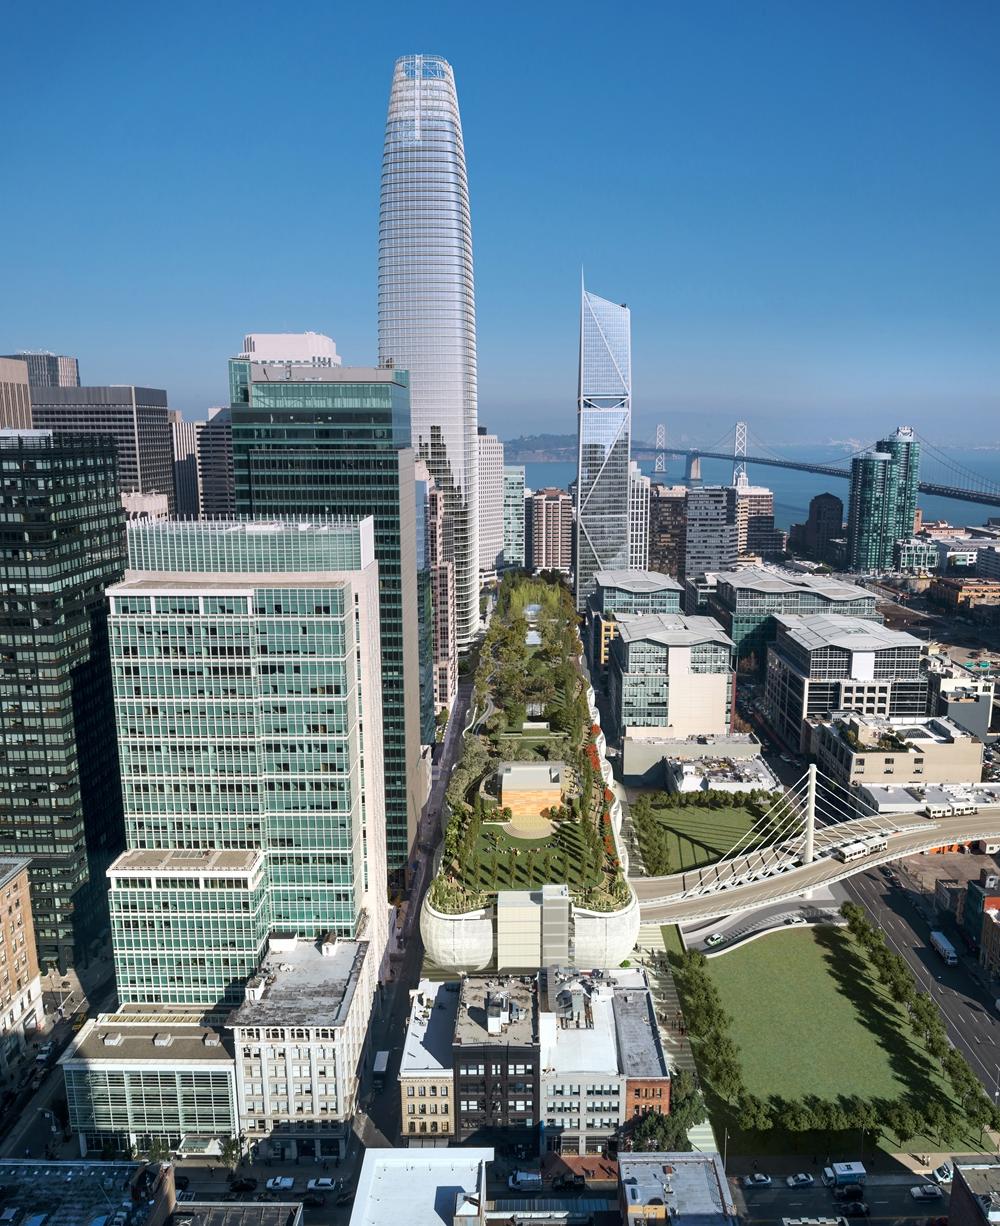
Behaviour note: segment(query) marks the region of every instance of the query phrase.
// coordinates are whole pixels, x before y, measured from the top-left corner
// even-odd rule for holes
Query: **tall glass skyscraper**
[[[913,532],[919,479],[920,445],[911,426],[900,426],[890,437],[878,441],[874,450],[853,458],[848,524],[848,558],[850,569],[857,571],[878,571],[892,567],[894,542],[911,537]]]
[[[629,560],[629,479],[631,407],[630,309],[605,300],[582,289],[579,369],[576,552],[576,603],[579,610],[585,609],[589,595],[594,591],[594,576],[601,570],[627,569]]]
[[[443,496],[452,529],[458,647],[468,646],[478,628],[477,382],[475,314],[470,210],[461,123],[452,66],[442,58],[429,55],[408,55],[395,61],[384,144],[379,229],[379,362],[410,371],[413,444]]]

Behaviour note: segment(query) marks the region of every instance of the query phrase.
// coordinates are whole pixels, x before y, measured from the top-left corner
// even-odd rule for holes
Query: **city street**
[[[888,945],[906,959],[923,990],[929,990],[941,1009],[950,1039],[968,1060],[989,1094],[996,1099],[1000,1090],[1000,1026],[993,1000],[963,965],[947,967],[929,944],[930,925],[918,908],[916,896],[901,885],[894,885],[877,871],[867,871],[847,880],[844,885],[849,898],[866,907],[872,920],[885,932]]]
[[[830,1190],[820,1185],[803,1189],[789,1189],[783,1179],[775,1178],[771,1188],[737,1191],[737,1198],[742,1197],[746,1206],[745,1220],[762,1223],[779,1223],[784,1218],[838,1217],[843,1208],[834,1198]],[[919,1222],[922,1226],[928,1219],[947,1215],[948,1199],[947,1187],[943,1198],[934,1201],[916,1202],[910,1194],[909,1188],[925,1181],[914,1175],[870,1177],[864,1189],[863,1201],[869,1206],[870,1216],[853,1219],[859,1222]]]

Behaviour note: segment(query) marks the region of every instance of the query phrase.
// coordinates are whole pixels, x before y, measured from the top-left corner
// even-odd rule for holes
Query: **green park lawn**
[[[893,1100],[905,1093],[920,1101],[951,1098],[950,1086],[936,1063],[910,1031],[904,1012],[882,987],[870,963],[845,929],[825,927],[772,934],[709,960],[709,970],[732,1020],[731,1035],[738,1046],[745,1085],[753,1095],[798,1100],[812,1096],[827,1099],[857,1097],[869,1100]],[[748,1154],[815,1153],[817,1146],[846,1158],[856,1158],[860,1139],[856,1133],[825,1138],[809,1132],[793,1133],[776,1126],[765,1132],[740,1132],[733,1108],[708,1090],[707,1100],[717,1134],[728,1128],[730,1152]],[[979,1130],[959,1129],[959,1135],[948,1138],[909,1138],[907,1150],[978,1149]],[[881,1137],[880,1148],[889,1152],[899,1148],[899,1138]]]
[[[485,823],[478,839],[476,861],[463,866],[462,880],[467,888],[477,892],[492,892],[497,890],[537,888],[548,882],[566,882],[572,890],[584,890],[596,886],[600,879],[598,871],[590,862],[590,855],[580,825],[575,822],[562,822],[551,836],[537,839],[512,838],[495,823]]]
[[[753,825],[754,820],[746,809],[733,807],[714,809],[690,805],[683,807],[653,809],[657,818],[668,832],[671,872],[681,872],[712,863],[731,849],[734,845]]]

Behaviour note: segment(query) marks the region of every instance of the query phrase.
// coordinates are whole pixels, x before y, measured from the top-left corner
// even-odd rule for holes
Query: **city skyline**
[[[232,335],[252,327],[327,331],[353,365],[375,360],[378,145],[392,59],[402,51],[438,51],[454,64],[463,98],[479,279],[480,413],[508,438],[536,426],[569,433],[573,421],[574,285],[582,263],[595,284],[614,281],[636,312],[636,435],[644,438],[660,416],[747,417],[765,427],[795,409],[787,435],[810,440],[836,426],[854,435],[874,411],[931,431],[946,410],[957,440],[989,427],[996,397],[996,229],[983,202],[996,198],[996,160],[985,157],[996,94],[997,11],[973,5],[962,23],[949,23],[933,10],[888,4],[875,13],[856,5],[835,14],[776,5],[764,16],[731,12],[724,30],[709,16],[675,10],[617,24],[607,36],[634,67],[609,106],[585,89],[589,66],[608,52],[554,12],[543,16],[537,47],[487,19],[464,19],[448,4],[433,14],[394,13],[391,46],[357,15],[338,16],[338,38],[350,41],[353,55],[321,90],[278,60],[274,94],[248,100],[226,84],[239,63],[224,5],[204,19],[198,48],[172,35],[173,11],[148,28],[110,8],[87,23],[61,4],[68,36],[45,60],[46,104],[26,106],[41,54],[24,28],[21,54],[0,87],[13,127],[7,155],[27,172],[4,206],[20,242],[4,256],[11,293],[0,313],[4,349],[43,348],[80,355],[88,382],[163,386],[188,418],[226,400],[218,365]],[[227,139],[237,129],[298,159],[309,151],[308,125],[294,122],[300,112],[335,126],[336,153],[314,168],[315,190],[293,201],[271,180],[234,204],[225,190],[244,154]],[[589,142],[645,167],[626,197],[576,198],[564,189]],[[113,74],[79,97],[76,63],[113,36],[122,51]],[[141,208],[87,188],[122,170],[122,147],[131,173],[157,184]],[[290,280],[283,251],[291,231],[311,233],[320,223],[331,240]],[[515,55],[533,89],[509,90],[497,66]],[[258,254],[256,302],[237,273],[249,243]],[[139,73],[149,102],[125,114],[117,104]],[[542,62],[548,24],[560,27],[561,61]],[[236,36],[248,54],[260,32],[251,16]],[[332,18],[315,8],[303,17],[320,38]],[[60,179],[75,175],[74,212],[67,214]],[[651,161],[643,152],[652,142],[667,154]],[[15,12],[10,36],[28,19]]]

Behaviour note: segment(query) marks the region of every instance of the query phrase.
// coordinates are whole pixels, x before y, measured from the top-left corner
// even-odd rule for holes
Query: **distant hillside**
[[[521,436],[515,439],[504,441],[504,461],[512,464],[531,462],[558,461],[575,461],[577,457],[577,436],[573,434],[544,434]]]

